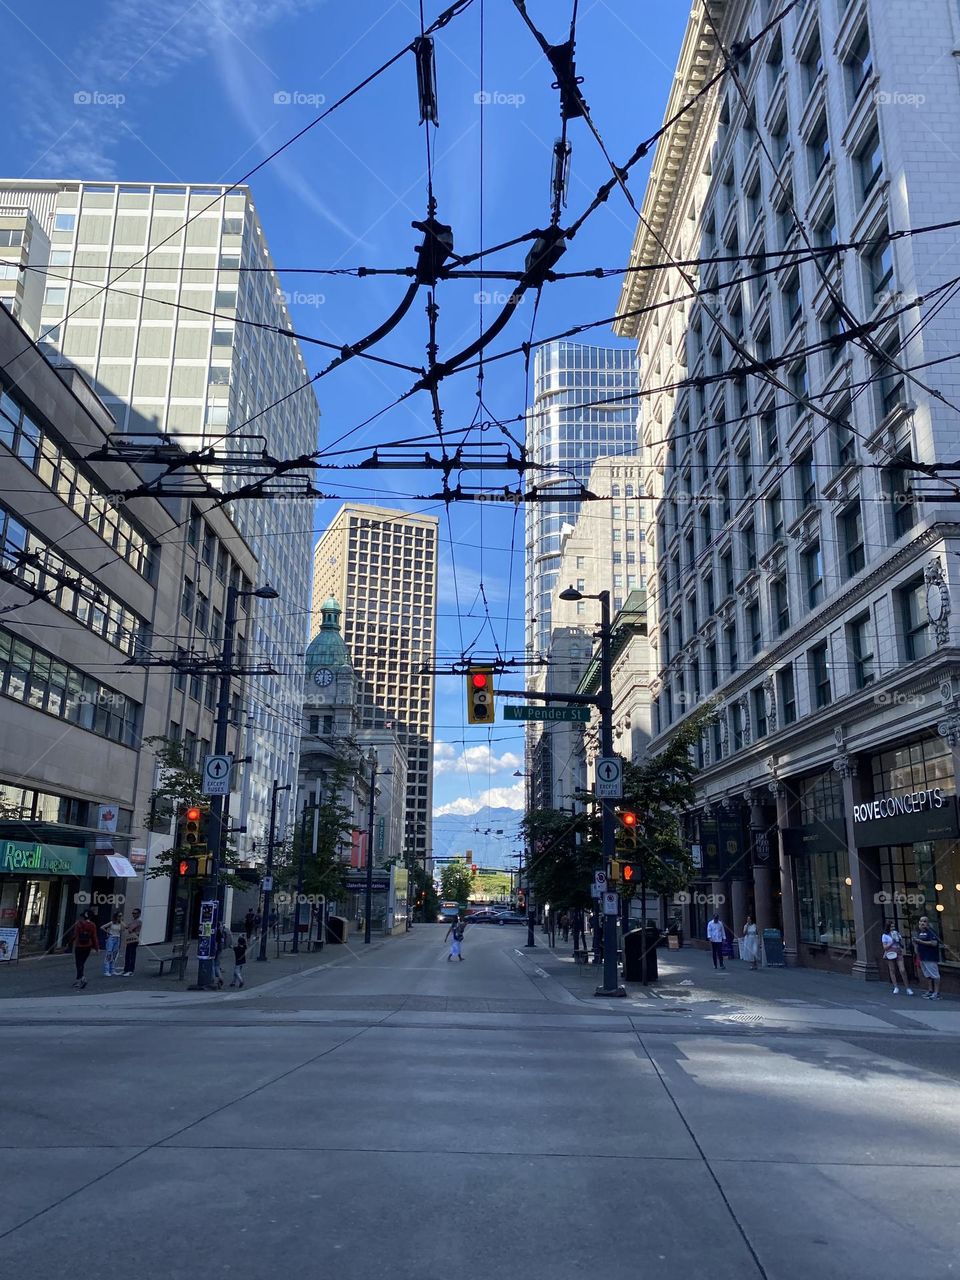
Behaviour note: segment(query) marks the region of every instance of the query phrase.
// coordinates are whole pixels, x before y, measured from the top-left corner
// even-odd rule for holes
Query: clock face
[[[315,671],[313,678],[315,683],[320,687],[327,687],[333,682],[334,676],[332,671],[326,668],[320,668]]]

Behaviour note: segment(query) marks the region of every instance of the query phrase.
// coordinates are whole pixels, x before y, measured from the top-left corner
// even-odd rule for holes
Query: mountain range
[[[491,868],[508,868],[517,865],[518,859],[511,859],[510,854],[523,848],[517,828],[523,813],[518,809],[484,807],[475,814],[467,816],[445,815],[433,818],[433,857],[440,858],[463,853],[469,849],[472,853],[472,861],[478,865]]]

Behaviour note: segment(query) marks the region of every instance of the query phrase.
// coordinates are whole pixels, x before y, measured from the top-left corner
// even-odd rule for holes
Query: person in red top
[[[76,969],[76,979],[74,986],[79,989],[83,989],[86,985],[86,980],[84,976],[84,968],[91,951],[99,951],[97,931],[90,911],[85,911],[75,924],[73,929],[74,937],[74,954]]]

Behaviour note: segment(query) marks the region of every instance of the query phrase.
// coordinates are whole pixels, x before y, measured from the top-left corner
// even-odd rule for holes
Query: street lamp
[[[266,866],[264,880],[265,886],[264,895],[261,938],[257,960],[265,962],[267,958],[267,944],[272,895],[272,883],[273,853],[275,844],[277,799],[279,792],[292,790],[291,784],[281,785],[275,778],[272,788],[269,832],[268,837]]]
[[[301,831],[299,849],[297,886],[294,913],[294,935],[291,949],[293,953],[299,953],[300,908],[304,884],[304,860],[307,825],[307,814],[312,813],[313,858],[316,859],[317,845],[317,814],[322,807],[322,799],[318,798],[313,804],[304,806],[301,816]],[[308,915],[308,942],[310,928]]]
[[[591,599],[597,599],[601,606],[599,667],[600,673],[600,691],[595,703],[600,713],[600,754],[605,757],[613,756],[611,616],[609,591],[603,590],[596,593],[582,592],[571,586],[559,593],[559,599],[570,602]],[[594,991],[597,996],[622,996],[627,993],[620,984],[617,962],[617,931],[616,916],[603,914],[603,985]],[[615,853],[615,816],[610,801],[600,799],[601,813],[601,845],[602,857],[605,864],[613,860]]]
[[[367,757],[367,763],[371,766],[370,789],[368,812],[365,899],[364,944],[370,944],[371,938],[372,887],[373,863],[374,817],[376,790],[376,780],[379,772],[384,776],[393,773],[390,769],[380,771],[377,752],[371,747]]]
[[[216,713],[213,755],[227,755],[227,736],[230,714],[230,699],[238,600],[242,598],[278,599],[280,593],[270,585],[244,590],[230,582],[226,592],[220,680]],[[229,809],[229,794],[211,797],[208,844],[211,854],[211,876],[217,907],[215,928],[219,925],[223,907],[223,896],[221,884],[221,867],[225,856]],[[214,957],[212,953],[209,958],[200,959],[198,966],[198,989],[213,988]],[[214,935],[213,952],[216,945]]]
[[[524,790],[525,794],[525,814],[527,822],[526,835],[527,847],[530,855],[526,860],[526,867],[518,867],[518,887],[519,887],[522,871],[527,869],[526,890],[527,939],[525,948],[535,948],[535,907],[530,883],[529,870],[533,861],[529,825],[532,808],[531,795],[530,774],[517,768],[512,776],[527,779]]]

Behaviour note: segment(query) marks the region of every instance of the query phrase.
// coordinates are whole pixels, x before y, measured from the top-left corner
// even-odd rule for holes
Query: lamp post
[[[372,883],[373,867],[374,821],[376,791],[376,780],[379,772],[385,775],[393,772],[389,769],[380,771],[378,757],[375,750],[371,747],[366,760],[371,768],[369,804],[368,809],[365,899],[364,943],[368,945],[371,941]]]
[[[276,831],[277,796],[282,791],[292,790],[291,784],[282,785],[275,779],[272,786],[270,820],[268,839],[266,867],[264,881],[267,886],[264,890],[262,929],[257,960],[265,962],[267,958],[267,945],[272,896],[272,879],[273,859]]]
[[[318,798],[313,804],[304,806],[301,817],[301,832],[299,846],[298,871],[296,895],[294,911],[294,936],[291,951],[299,954],[299,935],[301,898],[303,894],[304,874],[304,858],[307,824],[307,814],[312,813],[313,847],[313,856],[316,857],[317,834],[316,830],[317,822],[316,816],[323,802]],[[309,923],[308,925],[308,941],[309,939]]]
[[[278,599],[280,593],[269,585],[244,591],[230,582],[226,592],[221,670],[216,713],[213,755],[227,754],[227,736],[230,717],[231,688],[238,601],[242,598]],[[221,870],[225,855],[229,812],[229,794],[211,797],[208,844],[211,855],[211,877],[214,895],[218,905],[217,915],[219,924],[223,908],[223,890],[221,884]],[[212,955],[207,959],[200,959],[198,965],[198,989],[213,988],[213,972],[214,960]]]
[[[525,834],[525,849],[526,853],[525,864],[518,868],[518,880],[522,871],[526,869],[525,893],[526,899],[527,935],[526,948],[535,948],[535,906],[531,892],[530,875],[530,867],[532,863],[532,847],[529,826],[532,807],[532,790],[531,775],[518,769],[514,772],[513,776],[525,779],[524,789],[525,793],[525,812],[527,823]]]
[[[604,590],[594,594],[584,593],[571,586],[560,593],[559,598],[565,601],[598,600],[601,608],[599,669],[600,673],[600,689],[596,702],[600,715],[600,754],[607,757],[613,755],[612,694],[612,663],[610,593]],[[619,983],[617,959],[617,916],[603,914],[603,985],[594,991],[597,996],[625,996],[625,990]],[[609,800],[600,800],[601,812],[601,851],[604,864],[611,862],[615,855],[615,815]]]

